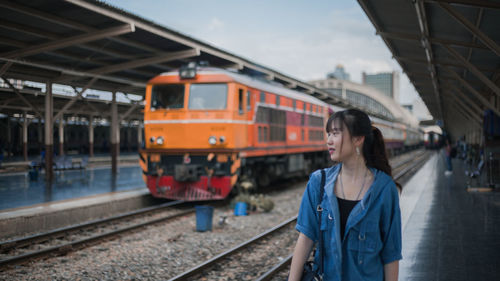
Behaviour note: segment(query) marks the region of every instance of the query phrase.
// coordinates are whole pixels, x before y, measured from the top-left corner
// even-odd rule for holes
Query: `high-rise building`
[[[395,71],[391,72],[372,74],[366,74],[364,71],[362,74],[362,80],[363,84],[370,86],[378,90],[387,96],[392,98],[397,102],[399,102],[399,73]]]
[[[333,72],[331,72],[327,74],[327,78],[335,78],[341,80],[350,80],[350,76],[349,74],[345,72],[343,65],[339,64],[338,64]]]

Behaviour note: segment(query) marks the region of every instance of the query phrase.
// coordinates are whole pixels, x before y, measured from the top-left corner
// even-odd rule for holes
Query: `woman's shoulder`
[[[340,165],[338,164],[336,164],[330,167],[319,169],[315,171],[310,174],[310,180],[312,179],[316,179],[320,180],[322,171],[326,172],[325,173],[325,176],[328,177],[337,172],[340,167]]]
[[[396,184],[393,178],[389,175],[381,170],[379,170],[375,168],[371,168],[375,175],[375,181],[376,185],[381,193],[387,193],[385,192],[398,194]]]

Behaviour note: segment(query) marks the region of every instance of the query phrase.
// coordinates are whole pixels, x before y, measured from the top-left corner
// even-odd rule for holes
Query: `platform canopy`
[[[32,1],[14,0],[10,1],[0,0],[0,77],[8,79],[16,79],[46,83],[54,83],[76,87],[80,90],[91,89],[140,95],[144,96],[146,82],[160,73],[174,69],[190,62],[205,62],[212,67],[233,68],[241,72],[259,76],[281,83],[290,88],[297,89],[319,98],[329,103],[347,106],[347,102],[313,86],[195,39],[99,1],[87,0],[56,0]],[[24,99],[11,95],[9,100],[0,100],[9,104],[2,108],[28,107],[30,114],[36,114],[38,110],[35,105],[31,106]],[[81,104],[86,95],[75,95],[70,107],[74,108],[76,104]],[[62,110],[67,102],[62,102],[53,111]],[[21,90],[18,96],[25,94]],[[168,8],[167,2],[164,9]]]
[[[480,130],[482,126],[484,110],[491,110],[500,115],[500,2],[479,0],[421,0],[405,1],[395,0],[357,0],[392,53],[414,86],[436,120],[441,120],[446,130],[456,137],[469,134],[471,130]]]

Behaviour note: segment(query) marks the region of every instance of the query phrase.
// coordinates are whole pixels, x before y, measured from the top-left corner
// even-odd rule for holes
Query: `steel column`
[[[93,148],[94,142],[94,134],[93,119],[93,115],[90,115],[88,124],[89,123],[88,127],[89,133],[89,156],[92,157],[94,156],[94,146]]]
[[[23,111],[23,117],[22,130],[23,148],[23,153],[24,161],[28,161],[28,124],[26,111]]]
[[[9,158],[10,160],[11,155],[11,151],[12,143],[11,145],[12,139],[12,135],[10,121],[10,116],[7,115],[7,158]]]
[[[39,153],[40,155],[43,149],[42,147],[43,145],[43,141],[42,124],[42,119],[40,118],[38,118],[37,126],[38,136],[38,141]]]
[[[53,107],[52,86],[52,82],[46,82],[45,109],[45,166],[46,180],[51,181],[53,177],[53,169],[52,165],[53,161],[53,124],[52,117]]]
[[[64,121],[62,115],[59,120],[59,153],[61,156],[64,155]]]
[[[117,172],[117,158],[119,154],[119,131],[118,116],[116,98],[116,92],[112,93],[111,117],[111,146],[112,168],[112,173],[114,176]]]

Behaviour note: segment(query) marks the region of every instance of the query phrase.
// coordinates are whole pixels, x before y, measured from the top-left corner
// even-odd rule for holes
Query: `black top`
[[[341,238],[343,241],[345,229],[348,217],[352,210],[359,201],[347,200],[337,197],[338,204],[339,208],[340,217],[341,233]]]

